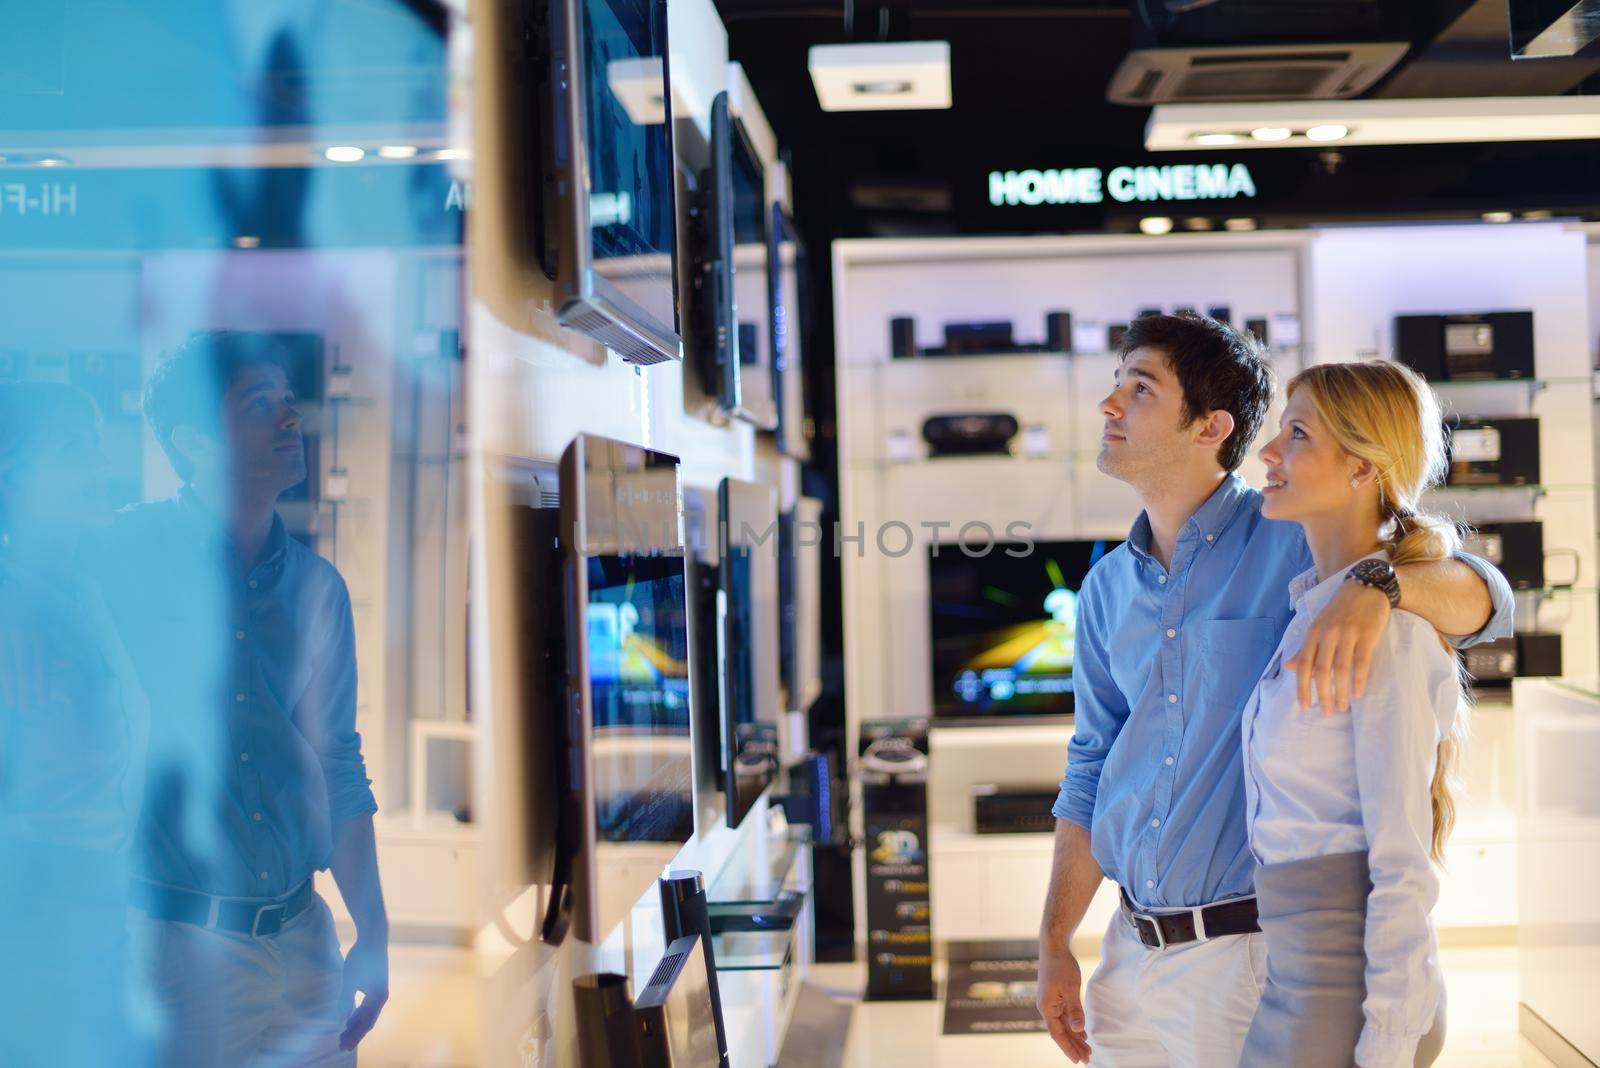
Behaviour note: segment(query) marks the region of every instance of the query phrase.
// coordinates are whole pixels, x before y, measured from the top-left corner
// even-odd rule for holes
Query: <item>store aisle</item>
[[[811,984],[839,1001],[855,1002],[841,1061],[813,1055],[816,1044],[789,1044],[781,1068],[975,1068],[998,1065],[1014,1068],[1059,1068],[1068,1063],[1045,1035],[941,1036],[942,1005],[937,1002],[859,1003],[864,971],[861,965],[823,965],[812,968]],[[1553,1064],[1518,1034],[1516,1022],[1517,984],[1517,953],[1514,946],[1443,950],[1443,963],[1450,995],[1448,1043],[1437,1068],[1554,1068]],[[1095,962],[1085,959],[1086,972]]]

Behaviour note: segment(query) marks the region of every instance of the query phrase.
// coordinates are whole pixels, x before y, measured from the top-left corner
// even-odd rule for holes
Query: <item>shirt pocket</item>
[[[1208,620],[1191,624],[1188,629],[1185,655],[1184,674],[1192,689],[1183,702],[1186,709],[1240,713],[1276,651],[1279,637],[1275,622],[1270,616],[1237,620]]]

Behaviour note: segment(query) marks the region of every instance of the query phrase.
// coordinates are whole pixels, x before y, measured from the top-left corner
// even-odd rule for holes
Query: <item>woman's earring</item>
[[[1351,489],[1355,489],[1359,488],[1360,482],[1359,478],[1352,478],[1350,482]]]

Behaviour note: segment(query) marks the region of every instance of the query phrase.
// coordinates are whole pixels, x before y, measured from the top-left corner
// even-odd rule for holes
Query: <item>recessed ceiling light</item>
[[[461,149],[453,148],[445,148],[434,153],[434,158],[440,160],[455,160],[464,158],[465,154]]]
[[[1527,220],[1540,221],[1552,219],[1554,215],[1553,211],[1545,209],[1528,210],[1523,213],[1523,218]]]
[[[1292,130],[1286,127],[1260,127],[1251,131],[1251,137],[1257,141],[1268,142],[1280,142],[1288,140],[1292,135]]]
[[[1252,218],[1230,218],[1225,221],[1225,227],[1228,231],[1237,232],[1247,232],[1257,230],[1257,221]]]
[[[1209,231],[1214,229],[1214,223],[1212,219],[1204,217],[1189,217],[1184,220],[1184,224],[1187,229],[1194,231]]]
[[[946,109],[952,106],[949,42],[945,41],[922,41],[815,45],[808,50],[808,68],[823,111],[914,109]]]
[[[1482,217],[1483,221],[1490,223],[1508,223],[1514,220],[1514,213],[1507,211],[1493,211],[1483,213]]]
[[[44,157],[37,161],[39,166],[44,167],[55,167],[64,165],[68,162],[65,158],[59,157]]]
[[[1344,139],[1350,132],[1349,127],[1338,124],[1325,124],[1311,127],[1306,132],[1306,137],[1313,142],[1329,142]]]
[[[1142,233],[1152,236],[1160,236],[1168,234],[1173,230],[1173,220],[1168,217],[1145,217],[1140,220],[1139,227]]]
[[[356,162],[362,160],[366,154],[364,149],[356,146],[331,146],[324,150],[324,156],[329,160],[335,162]]]
[[[1208,132],[1193,134],[1193,140],[1198,144],[1208,146],[1223,146],[1235,144],[1243,140],[1242,136],[1232,133]]]
[[[410,159],[417,155],[417,147],[410,145],[385,145],[380,148],[378,153],[381,157],[389,159]]]
[[[232,243],[236,248],[243,249],[254,249],[260,246],[260,238],[253,235],[239,235],[234,238]]]

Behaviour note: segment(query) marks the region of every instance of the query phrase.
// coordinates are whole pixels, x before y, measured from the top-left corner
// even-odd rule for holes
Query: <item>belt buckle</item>
[[[272,936],[280,932],[287,915],[288,905],[286,901],[261,907],[257,912],[253,920],[250,933],[252,937],[257,938]],[[270,930],[260,930],[263,918],[275,910],[278,914],[276,921]]]
[[[1156,918],[1149,915],[1130,912],[1135,922],[1136,930],[1140,931],[1142,943],[1148,947],[1163,950],[1167,947],[1164,931]],[[1156,942],[1153,946],[1143,938],[1143,932],[1139,925],[1141,921],[1148,924],[1155,933]]]

